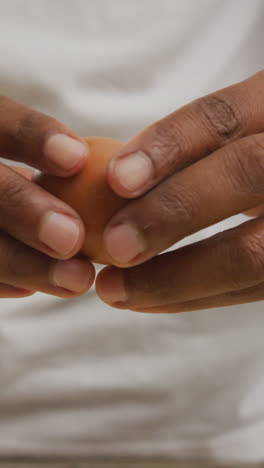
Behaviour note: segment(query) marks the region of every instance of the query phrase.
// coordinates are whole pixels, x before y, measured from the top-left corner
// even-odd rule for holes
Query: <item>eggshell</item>
[[[62,178],[45,174],[40,174],[36,180],[37,183],[49,192],[64,201],[76,210],[84,222],[86,229],[86,237],[81,252],[97,263],[106,264],[111,264],[111,259],[104,248],[103,241],[103,234],[105,226],[114,214],[128,202],[114,193],[108,185],[106,174],[108,162],[111,158],[120,148],[123,143],[117,140],[108,138],[92,137],[86,138],[90,148],[90,156],[84,169],[78,174],[69,178]]]

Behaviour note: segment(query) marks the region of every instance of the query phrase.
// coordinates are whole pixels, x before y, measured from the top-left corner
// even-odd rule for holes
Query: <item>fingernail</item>
[[[118,263],[124,264],[128,263],[136,257],[145,250],[145,246],[139,232],[132,225],[126,224],[121,224],[109,229],[105,234],[105,246],[107,251],[112,258],[114,260]]]
[[[118,180],[119,184],[124,187],[128,191],[133,192],[138,190],[144,186],[153,176],[153,167],[150,158],[143,152],[140,151],[113,161],[113,169],[115,176]]]
[[[90,264],[86,261],[81,260],[77,259],[66,260],[58,261],[55,265],[52,272],[52,283],[56,286],[69,290],[73,292],[81,292],[88,288],[91,278],[91,268]]]
[[[66,170],[70,170],[79,164],[81,160],[87,156],[89,152],[89,148],[81,142],[63,134],[57,134],[51,136],[47,141],[44,148],[44,153],[47,158],[54,164],[59,167]]]
[[[97,292],[101,299],[105,302],[111,304],[119,302],[127,302],[127,296],[124,285],[123,277],[122,273],[118,270],[111,268],[104,271],[100,276],[98,280],[97,287]]]
[[[80,227],[77,221],[74,220],[67,216],[54,212],[50,212],[45,215],[40,227],[39,237],[40,241],[44,243],[48,247],[60,255],[66,255],[73,251],[78,241],[80,234]]]

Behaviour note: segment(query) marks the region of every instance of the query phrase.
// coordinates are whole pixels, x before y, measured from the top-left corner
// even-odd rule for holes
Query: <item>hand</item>
[[[32,182],[33,170],[28,169],[12,168],[0,163],[0,297],[23,297],[31,294],[37,290],[63,297],[73,297],[82,293],[90,287],[94,279],[94,269],[90,262],[81,258],[71,258],[80,250],[84,237],[84,226],[76,211]],[[0,97],[0,156],[15,161],[19,161],[52,174],[64,177],[72,175],[82,169],[87,160],[89,149],[85,142],[71,130],[54,119],[28,108],[5,97]]]
[[[231,216],[264,204],[264,70],[245,81],[195,101],[152,125],[130,141],[110,163],[108,177],[111,188],[124,197],[135,199],[113,217],[105,231],[105,245],[114,263],[127,268],[121,269],[111,267],[101,271],[97,281],[97,291],[102,300],[116,307],[149,312],[176,312],[236,304],[264,299],[264,220],[263,216],[248,221],[238,227],[218,234],[210,238],[164,254],[157,255],[186,236]]]

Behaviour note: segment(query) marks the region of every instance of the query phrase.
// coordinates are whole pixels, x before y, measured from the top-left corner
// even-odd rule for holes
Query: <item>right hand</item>
[[[87,291],[94,281],[94,268],[88,260],[79,257],[71,258],[79,252],[84,239],[84,225],[77,213],[65,203],[48,193],[32,182],[33,170],[8,167],[0,162],[0,297],[23,297],[33,294],[36,290],[63,297],[74,297]],[[0,96],[0,156],[9,160],[18,161],[51,174],[63,177],[71,176],[83,168],[87,160],[89,149],[85,141],[64,125],[52,118],[15,102],[5,97]]]

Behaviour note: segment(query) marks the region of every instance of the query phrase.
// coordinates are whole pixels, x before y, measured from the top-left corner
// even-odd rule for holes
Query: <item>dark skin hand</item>
[[[170,313],[247,303],[264,299],[264,219],[261,207],[264,203],[264,70],[247,80],[195,101],[150,126],[128,142],[109,164],[108,179],[112,189],[122,196],[131,199],[130,203],[113,217],[104,233],[107,250],[117,264],[124,268],[108,267],[101,271],[97,279],[97,291],[102,300],[115,307],[145,312]],[[185,237],[202,229],[241,212],[247,212],[255,217],[232,229],[221,232],[210,238],[166,253],[160,253]]]
[[[84,226],[78,215],[73,209],[32,182],[33,170],[10,167],[0,163],[0,297],[23,297],[33,294],[36,290],[63,297],[74,297],[84,293],[92,285],[94,278],[94,268],[88,260],[76,257],[84,238]],[[64,125],[52,118],[2,96],[0,100],[0,157],[22,162],[30,166],[61,177],[68,177],[83,169],[89,155],[89,149],[84,140]]]

